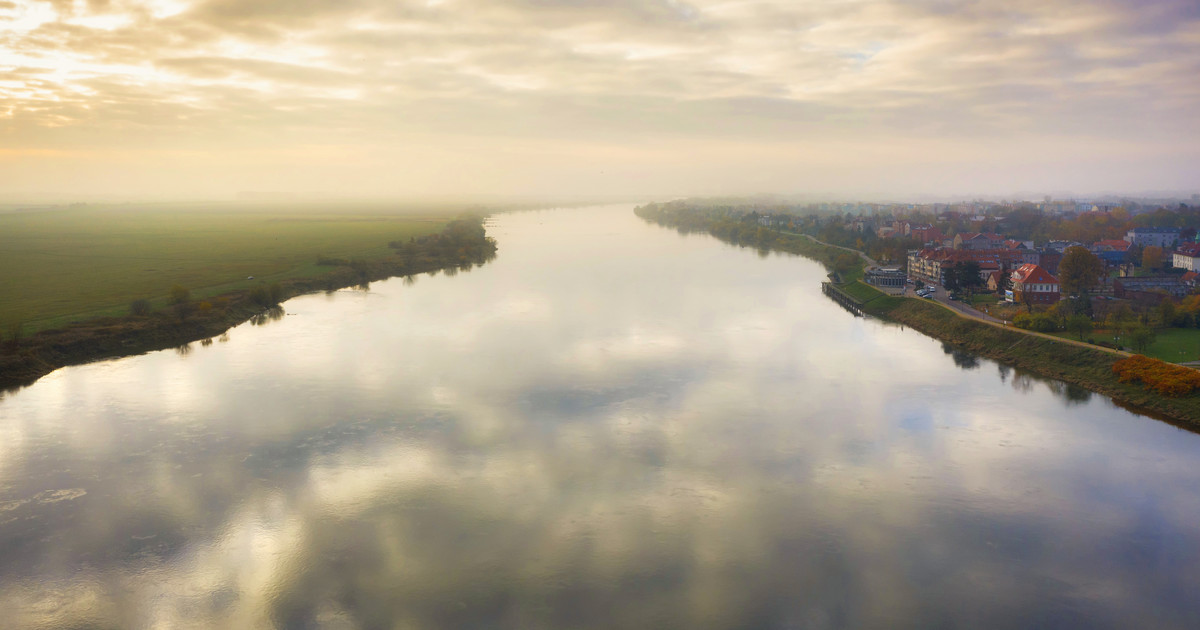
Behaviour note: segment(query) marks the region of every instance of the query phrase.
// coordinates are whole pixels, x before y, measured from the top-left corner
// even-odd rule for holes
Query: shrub
[[[273,306],[279,303],[283,296],[283,289],[279,283],[272,283],[269,285],[259,285],[252,288],[249,293],[249,299],[256,304],[263,307],[268,307]]]
[[[169,294],[168,304],[175,305],[186,303],[190,300],[190,291],[186,288],[178,284],[171,287]]]
[[[1200,387],[1200,371],[1140,355],[1136,355],[1118,361],[1111,367],[1121,382],[1129,382],[1140,381],[1148,388],[1162,395],[1173,397],[1188,395]]]
[[[143,316],[151,314],[152,309],[149,301],[145,299],[137,299],[130,303],[130,310],[131,314],[137,316]]]
[[[1018,327],[1023,329],[1046,333],[1058,330],[1058,324],[1054,318],[1042,313],[1031,314],[1029,313],[1020,313],[1015,316],[1013,320],[1013,324]]]
[[[206,301],[202,301],[197,305],[197,309],[202,312],[210,311],[213,307],[212,303]]]
[[[250,289],[248,297],[254,303],[260,306],[266,307],[271,305],[269,296],[266,287],[259,285]]]

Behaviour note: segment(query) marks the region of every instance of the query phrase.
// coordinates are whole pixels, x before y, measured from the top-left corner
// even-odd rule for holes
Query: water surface
[[[0,608],[5,628],[861,628],[1200,627],[1200,442],[1197,436],[1116,407],[1101,397],[954,352],[912,330],[850,315],[818,292],[824,270],[806,259],[757,253],[641,223],[627,206],[505,214],[491,221],[500,256],[484,268],[290,300],[281,319],[240,326],[215,343],[65,369],[0,400]]]

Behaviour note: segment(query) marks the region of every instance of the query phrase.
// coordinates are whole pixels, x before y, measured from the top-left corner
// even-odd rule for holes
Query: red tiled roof
[[[1200,256],[1200,244],[1196,243],[1189,243],[1181,246],[1177,249],[1177,253],[1183,254],[1190,257],[1196,257]]]
[[[1055,277],[1038,265],[1027,263],[1018,268],[1013,275],[1014,281],[1023,283],[1059,283]]]
[[[1095,247],[1103,247],[1115,251],[1126,251],[1133,245],[1129,242],[1124,240],[1099,240],[1092,245]]]

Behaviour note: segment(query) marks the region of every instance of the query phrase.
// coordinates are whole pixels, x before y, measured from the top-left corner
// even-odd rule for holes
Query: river
[[[501,214],[489,221],[500,250],[495,261],[472,271],[376,282],[368,288],[292,298],[281,319],[241,325],[212,343],[63,369],[0,399],[0,625],[6,628],[1054,628],[1200,627],[1200,436],[1120,408],[1102,397],[954,352],[910,329],[852,315],[821,295],[822,267],[805,259],[756,252],[642,223],[627,205]]]

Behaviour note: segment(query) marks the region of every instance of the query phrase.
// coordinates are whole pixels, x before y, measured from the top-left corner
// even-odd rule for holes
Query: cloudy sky
[[[0,195],[228,196],[244,190],[309,192],[358,196],[471,196],[732,194],[761,192],[867,195],[1200,190],[1200,7],[1196,0],[819,0],[815,1],[649,0],[0,0]]]

